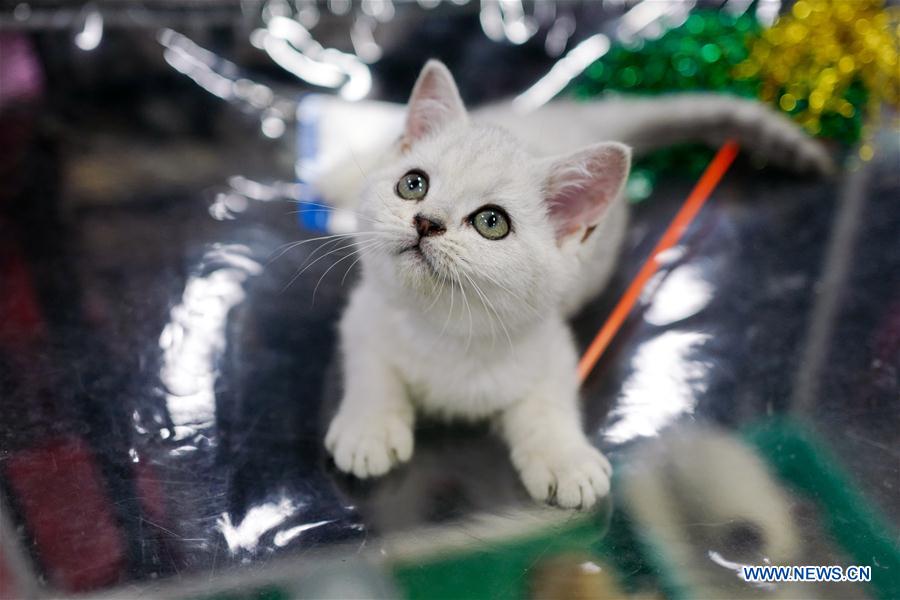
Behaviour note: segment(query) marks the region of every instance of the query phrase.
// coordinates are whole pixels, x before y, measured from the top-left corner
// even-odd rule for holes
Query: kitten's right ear
[[[450,122],[466,119],[466,111],[451,73],[443,63],[433,59],[428,61],[422,70],[413,89],[408,105],[405,129],[402,139],[402,145],[405,151],[416,141],[437,131]]]
[[[549,217],[554,226],[558,243],[576,233],[588,237],[609,206],[621,192],[629,172],[631,152],[628,147],[619,143],[610,142],[597,144],[563,157],[549,159],[549,169],[544,188]]]

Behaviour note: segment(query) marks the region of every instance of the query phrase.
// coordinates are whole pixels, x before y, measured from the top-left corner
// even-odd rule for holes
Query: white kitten
[[[359,477],[379,476],[412,455],[414,418],[417,411],[449,419],[493,419],[510,448],[512,460],[532,497],[567,507],[588,508],[609,491],[610,463],[585,439],[579,414],[576,348],[564,318],[607,282],[626,224],[626,208],[620,193],[629,169],[630,151],[618,143],[596,144],[566,156],[544,159],[530,155],[506,130],[470,122],[450,73],[440,62],[427,63],[409,101],[404,133],[394,150],[369,173],[358,210],[362,217],[363,274],[340,324],[345,383],[343,400],[325,439],[338,467]]]

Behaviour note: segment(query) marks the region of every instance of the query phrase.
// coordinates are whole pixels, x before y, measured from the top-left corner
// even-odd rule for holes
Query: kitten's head
[[[443,64],[432,60],[425,65],[410,98],[404,133],[398,142],[395,158],[370,175],[359,209],[372,230],[379,232],[364,259],[366,270],[384,284],[427,306],[467,301],[467,310],[491,319],[490,313],[500,314],[504,320],[533,319],[559,302],[567,279],[577,272],[571,250],[584,242],[620,190],[629,169],[629,150],[619,143],[598,144],[561,157],[539,159],[529,154],[511,134],[498,128],[470,123],[452,76]]]

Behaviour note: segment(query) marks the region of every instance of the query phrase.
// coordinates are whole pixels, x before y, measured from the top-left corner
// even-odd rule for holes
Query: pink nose
[[[445,233],[446,229],[441,223],[430,219],[420,215],[416,215],[413,220],[413,223],[420,238],[428,236],[433,236]]]

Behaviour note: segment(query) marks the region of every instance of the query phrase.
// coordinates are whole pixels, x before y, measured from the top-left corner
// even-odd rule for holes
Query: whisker
[[[323,242],[310,252],[307,257],[300,266],[301,268],[307,264],[316,257],[319,252],[329,247],[340,243],[347,238],[334,238],[336,239],[327,240]],[[364,241],[369,241],[367,240],[361,240]]]
[[[337,259],[320,277],[315,285],[312,297],[312,303],[314,306],[317,290],[321,283],[330,271],[343,261],[355,255],[363,252],[379,244],[384,242],[380,240],[376,240],[372,241],[366,242],[367,245]]]
[[[371,222],[376,222],[373,218],[363,214],[358,211],[349,208],[333,206],[325,203],[321,203],[308,200],[286,199],[289,202],[302,205],[308,205],[330,211],[341,211],[351,213],[358,217]],[[293,215],[299,212],[303,212],[304,208],[297,211],[293,211]]]
[[[352,268],[364,257],[364,253],[354,260],[346,270],[340,282],[340,286],[343,286],[348,275]],[[384,241],[380,241],[379,244],[372,248],[370,253],[373,252],[386,244]]]
[[[481,272],[480,275],[487,279],[490,282],[513,297],[517,303],[520,303],[530,310],[533,315],[538,318],[542,317],[541,313],[529,302],[519,294],[515,293],[489,274],[485,272]],[[459,257],[459,260],[468,266],[473,267],[472,263],[463,257]]]
[[[456,276],[467,312],[468,313],[469,327],[466,345],[464,351],[467,352],[470,346],[473,332],[473,317],[471,309],[467,299],[467,296],[458,271],[454,266],[454,271]]]
[[[445,273],[442,271],[440,274],[438,279],[432,287],[432,293],[434,297],[431,302],[425,310],[425,312],[429,312],[437,302],[440,298],[444,288],[445,277]],[[436,287],[439,285],[439,289]]]
[[[477,285],[465,271],[461,271],[472,286],[484,307],[485,311],[489,313],[489,308],[485,301],[483,293]],[[494,319],[490,317],[488,313],[489,321],[491,328],[492,344],[492,348],[494,348],[496,344],[496,333],[494,325]]]
[[[448,312],[447,318],[446,318],[440,333],[437,339],[439,341],[442,339],[451,318],[454,304],[454,294],[455,287],[452,280],[450,279],[448,273],[448,280],[450,283],[451,296],[450,301],[450,306]]]
[[[280,252],[268,261],[266,265],[270,265],[276,260],[289,251],[304,244],[319,241],[336,238],[343,238],[366,235],[381,235],[383,232],[367,231],[362,232],[358,232],[335,234],[306,239],[287,243],[280,247],[275,249],[272,253]]]
[[[493,304],[487,296],[474,281],[470,279],[471,282],[475,289],[480,292],[484,300],[496,316],[500,326],[503,330],[509,344],[511,352],[515,352],[515,350],[508,330],[502,317],[496,309]]]
[[[330,255],[341,250],[374,240],[366,240],[359,242],[354,242],[334,249],[319,257],[298,271],[290,280],[282,290],[282,292],[286,291],[303,273],[315,264]]]

